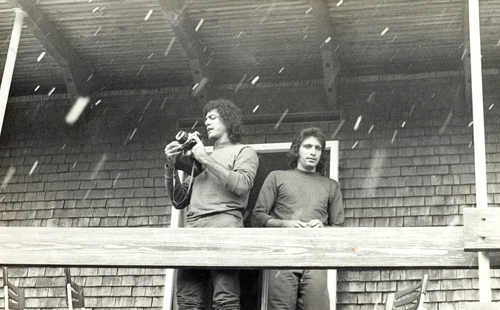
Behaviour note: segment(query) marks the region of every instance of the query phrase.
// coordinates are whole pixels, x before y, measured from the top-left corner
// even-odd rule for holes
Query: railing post
[[[9,310],[9,290],[8,283],[7,268],[5,267],[3,267],[3,275],[4,293],[4,303],[5,307],[4,308],[5,310]]]
[[[163,310],[175,310],[176,308],[173,303],[175,295],[175,288],[176,270],[170,268],[165,270],[166,273],[165,278],[164,296],[163,305]],[[171,211],[171,221],[170,228],[179,228],[185,226],[185,214],[184,210],[180,210],[176,209],[172,206]],[[180,180],[184,180],[184,175],[183,171],[177,171]]]
[[[478,208],[488,208],[487,193],[487,179],[486,164],[485,145],[484,122],[483,94],[482,75],[481,52],[480,27],[479,0],[469,0],[469,17],[471,64],[472,101],[473,115],[475,172],[476,203]],[[492,296],[491,290],[490,269],[490,262],[488,252],[478,252],[479,278],[479,290],[481,302],[491,302]]]

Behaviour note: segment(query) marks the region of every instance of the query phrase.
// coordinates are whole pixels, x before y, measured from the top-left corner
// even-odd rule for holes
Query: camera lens
[[[180,131],[176,134],[175,138],[178,142],[182,144],[186,142],[188,138],[188,134],[184,131]]]

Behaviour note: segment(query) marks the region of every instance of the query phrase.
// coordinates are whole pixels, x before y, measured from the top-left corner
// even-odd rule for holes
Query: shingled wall
[[[44,95],[10,98],[0,141],[1,212],[0,226],[137,227],[144,226],[169,227],[170,204],[163,187],[164,146],[171,140],[177,129],[177,118],[201,117],[199,105],[190,97],[189,88],[134,90],[99,93],[93,99],[83,118],[72,127],[63,123],[70,104],[65,95]],[[462,76],[453,72],[406,76],[377,76],[343,80],[340,86],[341,121],[248,125],[244,143],[288,142],[297,131],[311,125],[320,126],[330,138],[340,140],[340,180],[347,213],[346,226],[355,227],[462,225],[462,208],[475,206],[474,170],[472,140],[471,112],[464,102]],[[457,309],[457,302],[478,300],[477,270],[361,270],[340,271],[338,275],[338,310],[380,309],[387,293],[411,285],[426,272],[430,274],[429,291],[426,297],[426,309]],[[161,309],[163,300],[164,270],[115,268],[71,268],[73,280],[85,288],[86,309]],[[302,81],[293,83],[244,87],[232,85],[217,88],[215,96],[228,98],[244,106],[245,114],[276,114],[276,122],[283,113],[326,111],[322,81]],[[63,268],[9,268],[11,282],[25,290],[27,301],[26,309],[65,309]],[[485,80],[485,105],[489,203],[493,208],[500,203],[500,150],[498,144],[500,138],[497,75],[488,75]],[[492,269],[493,298],[500,300],[500,270]]]

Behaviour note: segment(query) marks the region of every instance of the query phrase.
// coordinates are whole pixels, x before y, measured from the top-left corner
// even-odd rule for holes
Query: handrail
[[[228,268],[287,268],[291,267],[318,268],[456,268],[472,268],[477,266],[477,255],[464,251],[464,238],[463,227],[354,228],[300,229],[266,228],[217,228],[213,229],[187,228],[177,229],[155,228],[76,228],[54,227],[0,227],[0,266],[83,266],[92,267],[119,266],[155,268],[215,267]]]

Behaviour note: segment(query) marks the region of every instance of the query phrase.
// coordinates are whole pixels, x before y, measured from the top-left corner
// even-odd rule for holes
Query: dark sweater
[[[322,222],[324,226],[330,226],[342,224],[345,217],[341,193],[339,185],[335,180],[322,176],[317,173],[306,172],[296,169],[295,170],[279,171],[272,171],[265,180],[256,203],[253,213],[252,226],[264,227],[269,219],[273,218],[283,220],[299,220],[304,222],[308,222],[313,219],[318,219]]]

